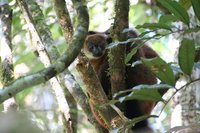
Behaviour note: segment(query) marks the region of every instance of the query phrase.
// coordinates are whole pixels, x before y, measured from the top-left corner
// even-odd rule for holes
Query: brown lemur
[[[109,65],[108,62],[108,49],[106,49],[107,44],[111,43],[112,39],[109,37],[109,33],[107,31],[105,32],[99,33],[101,32],[90,31],[87,37],[86,37],[84,45],[82,51],[83,49],[84,54],[88,57],[91,64],[98,77],[105,92],[109,99],[113,98],[110,96],[111,88],[110,78],[108,72]],[[125,80],[126,88],[129,89],[137,85],[144,84],[156,84],[157,80],[155,76],[149,69],[142,64],[140,64],[133,67],[129,65],[126,66],[126,75]],[[147,101],[130,100],[125,102],[126,109],[125,110],[125,116],[130,119],[147,114],[150,114],[152,110],[155,105],[155,102]],[[144,45],[138,49],[136,53],[132,58],[129,63],[132,63],[138,60],[142,57],[147,58],[152,58],[158,56],[156,52],[153,49],[146,45]],[[136,124],[133,128],[133,130],[148,128],[148,126],[147,119]],[[126,47],[126,54],[128,54],[135,46],[136,45],[127,44]],[[128,36],[131,37],[136,37],[137,35],[135,31],[129,31]],[[103,126],[105,124],[99,123]]]

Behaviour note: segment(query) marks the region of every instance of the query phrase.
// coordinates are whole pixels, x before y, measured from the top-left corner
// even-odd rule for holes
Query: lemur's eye
[[[90,51],[94,49],[94,47],[95,47],[93,43],[89,43],[88,46],[88,48]]]

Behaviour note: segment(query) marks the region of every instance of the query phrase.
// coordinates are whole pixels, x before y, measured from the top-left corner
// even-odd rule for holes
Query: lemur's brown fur
[[[106,39],[106,35],[102,34],[96,34],[92,35],[88,35],[83,46],[83,51],[87,57],[88,57],[93,68],[97,74],[99,76],[102,71],[102,68],[100,67],[104,66],[105,62],[107,62],[107,57],[106,48],[105,48],[107,43]],[[102,48],[103,49],[99,49],[100,55],[96,56],[93,53],[89,48],[89,45],[93,45],[95,49],[96,47],[97,49],[98,50],[97,46],[98,47]]]
[[[107,96],[110,98],[110,91],[111,87],[110,82],[108,71],[109,66],[108,63],[108,58],[107,51],[109,51],[105,49],[107,44],[110,43],[108,40],[110,41],[109,36],[103,33],[98,33],[92,32],[92,35],[88,35],[86,39],[84,44],[83,51],[87,57],[88,57],[93,68],[97,74],[99,78],[103,88]],[[129,89],[137,85],[142,84],[153,84],[157,83],[156,77],[153,74],[149,69],[142,64],[140,64],[133,67],[129,66],[126,66],[126,79],[125,77],[126,84],[126,88]],[[131,119],[132,118],[140,116],[146,114],[150,114],[154,106],[155,106],[155,102],[145,101],[131,100],[126,102],[125,116]],[[140,48],[139,48],[137,52],[132,58],[129,63],[131,63],[138,60],[142,57],[147,58],[152,58],[158,56],[156,52],[148,46],[146,45],[145,45]],[[136,129],[143,128],[147,127],[147,121],[142,121],[137,124],[132,128]],[[129,53],[132,49],[134,47],[129,44],[127,44],[126,49],[126,53]],[[135,32],[131,32],[130,31],[129,36],[134,37],[136,36]],[[92,44],[94,47],[90,48]],[[103,124],[101,123],[101,125],[105,125]],[[97,48],[100,47],[102,48]]]

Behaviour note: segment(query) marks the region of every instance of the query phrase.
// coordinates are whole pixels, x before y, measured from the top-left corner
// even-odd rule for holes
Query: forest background
[[[89,30],[104,32],[113,25],[116,15],[115,5],[117,1],[101,0],[72,1],[56,0],[52,2],[45,0],[28,1],[20,0],[13,1],[1,0],[0,4],[1,8],[0,13],[0,17],[1,21],[0,26],[0,33],[1,45],[0,49],[1,59],[1,82],[0,101],[5,103],[0,105],[0,109],[5,112],[9,110],[19,110],[25,114],[30,119],[43,131],[55,133],[66,132],[87,132],[102,131],[101,127],[92,120],[88,121],[88,119],[95,119],[84,108],[85,102],[82,95],[77,95],[77,92],[73,92],[74,86],[69,86],[72,82],[78,86],[85,83],[77,83],[66,75],[70,75],[68,70],[64,69],[65,65],[70,63],[63,63],[64,57],[59,58],[73,42],[79,41],[83,40],[85,35],[81,35],[76,28],[80,25],[84,27],[83,33],[86,33],[87,21],[84,5],[87,5],[89,16]],[[129,13],[129,28],[135,30],[139,33],[138,40],[142,40],[150,46],[158,53],[162,60],[142,61],[147,64],[154,61],[160,66],[165,65],[162,69],[157,68],[155,74],[161,82],[166,83],[158,85],[156,89],[161,89],[166,86],[171,88],[163,98],[158,97],[149,99],[156,101],[162,101],[162,104],[158,104],[152,114],[160,117],[157,118],[149,118],[153,128],[158,132],[169,131],[171,127],[179,126],[179,128],[174,130],[184,130],[193,127],[197,128],[199,126],[194,124],[199,122],[198,111],[200,102],[199,89],[199,56],[198,47],[200,43],[199,34],[199,27],[200,13],[198,7],[200,4],[200,0],[182,0],[176,1],[166,0],[166,3],[161,0],[130,0]],[[15,118],[17,123],[20,119],[24,125],[29,119],[21,120],[21,114],[8,115],[12,118],[2,115],[0,121],[6,123],[0,126],[0,132],[11,128],[9,126],[17,124],[9,122]],[[63,11],[60,9],[68,9],[66,20],[71,16],[71,24],[63,22],[61,17],[58,12]],[[43,73],[36,73],[55,63],[60,63],[56,70],[48,69]],[[118,40],[110,45],[110,48],[121,45]],[[174,74],[161,71],[167,69]],[[61,72],[55,79],[48,80],[56,75]],[[65,23],[75,27],[65,27]],[[139,90],[145,88],[145,86],[140,86]],[[154,97],[156,93],[148,94]],[[13,96],[8,102],[3,102]],[[16,128],[21,130],[19,124]],[[39,75],[46,74],[43,78]],[[3,26],[10,27],[5,29]],[[124,29],[125,32],[130,29]],[[73,72],[74,67],[71,67]],[[144,96],[140,96],[144,99]],[[69,97],[75,97],[74,99]],[[70,126],[71,122],[73,126]]]

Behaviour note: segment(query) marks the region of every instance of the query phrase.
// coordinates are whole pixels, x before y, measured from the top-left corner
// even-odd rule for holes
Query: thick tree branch
[[[103,132],[104,129],[98,124],[94,116],[93,115],[89,106],[88,99],[87,97],[80,87],[78,83],[77,84],[73,76],[67,69],[64,73],[64,74],[59,75],[62,77],[65,76],[65,84],[70,92],[73,96],[77,103],[81,106],[83,110],[86,114],[89,120],[98,132]],[[70,18],[69,13],[66,7],[66,3],[65,0],[54,0],[54,8],[56,12],[58,20],[62,28],[63,32],[65,36],[66,41],[69,42],[71,41],[71,37],[73,34],[73,26],[72,26]]]
[[[2,33],[0,37],[1,38],[0,49],[1,64],[0,65],[0,82],[1,82],[3,86],[5,86],[10,82],[14,80],[13,66],[12,55],[12,51],[11,34],[12,14],[12,12],[10,9],[8,4],[5,4],[0,6],[0,31],[2,31]],[[14,98],[15,97],[12,97],[4,102],[4,111],[12,110],[16,110],[17,108],[16,102]]]
[[[51,33],[48,28],[43,19],[35,19],[37,18],[44,17],[40,8],[37,4],[37,3],[31,0],[27,1],[29,8],[25,2],[24,2],[23,6],[21,1],[21,4],[18,0],[18,2],[23,14],[26,21],[29,26],[29,30],[31,34],[33,43],[35,48],[39,54],[40,59],[45,66],[46,67],[50,66],[52,61],[54,63],[59,56],[59,53],[53,42],[54,42],[52,38]],[[58,77],[53,77],[55,78],[50,79],[50,83],[52,87],[52,88],[55,93],[59,108],[63,114],[65,120],[65,125],[67,132],[75,132],[77,128],[76,129],[77,121],[77,113],[72,113],[71,109],[72,110],[76,110],[77,108],[76,103],[74,99],[70,93],[67,90],[64,85],[61,84]],[[45,50],[41,50],[41,46],[43,49]],[[69,101],[66,101],[66,97],[67,99]],[[32,14],[29,13],[31,12]]]
[[[72,41],[70,47],[68,47],[65,53],[52,65],[47,68],[40,71],[24,77],[22,77],[16,80],[8,86],[4,87],[4,89],[0,90],[0,103],[12,96],[25,89],[25,88],[33,86],[47,81],[51,78],[65,70],[73,61],[77,56],[79,53],[84,41],[87,34],[88,29],[89,19],[87,9],[82,3],[77,0],[73,0],[73,3],[78,15],[78,23],[75,29],[75,33],[74,33]],[[19,1],[22,2],[24,1]]]
[[[124,64],[125,58],[125,46],[123,45],[118,45],[118,46],[111,49],[109,53],[109,70],[111,77],[112,94],[113,94],[122,90],[123,89],[125,89],[125,62]],[[113,39],[113,41],[122,41],[126,40],[126,33],[122,33],[125,28],[128,28],[128,22],[129,4],[129,0],[116,0],[115,7],[115,16],[113,28],[111,32],[111,35]]]
[[[65,75],[65,83],[68,88],[70,92],[73,96],[76,101],[81,107],[84,112],[87,116],[92,125],[93,125],[98,133],[104,133],[104,129],[105,130],[102,126],[101,127],[92,113],[91,109],[89,105],[87,96],[85,94],[81,89],[79,85],[75,80],[74,76],[67,71],[69,70],[67,70],[60,75]]]
[[[12,50],[11,35],[11,31],[12,15],[12,11],[9,10],[9,5],[5,4],[5,5],[0,6],[0,28],[2,32],[1,37],[0,35],[1,40],[0,47],[1,48],[0,51],[2,63],[1,65],[2,69],[0,75],[1,73],[1,82],[4,86],[5,85],[14,79],[13,71],[12,56]]]
[[[68,42],[71,41],[73,33],[73,28],[70,17],[69,13],[67,9],[65,0],[53,0],[54,4],[54,8],[56,12],[58,19],[59,22],[64,32],[63,31],[65,38]]]
[[[104,92],[100,82],[96,74],[86,58],[82,56],[80,56],[79,61],[76,66],[77,69],[85,85],[85,87],[89,96],[89,102],[94,114],[97,119],[102,125],[103,126],[109,130],[116,128],[121,128],[126,121],[126,119],[125,117],[118,114],[111,106],[107,105],[108,101],[107,97]],[[120,114],[122,114],[121,112]]]

